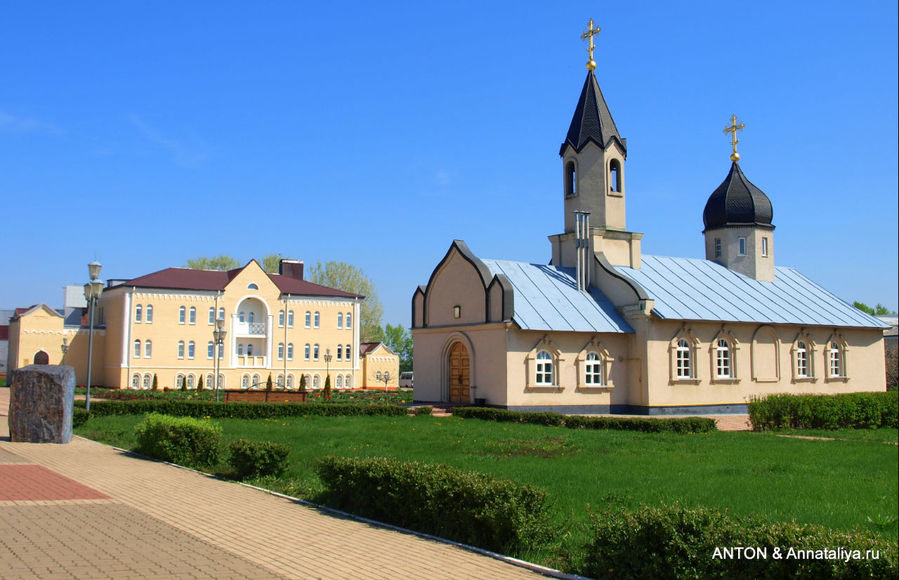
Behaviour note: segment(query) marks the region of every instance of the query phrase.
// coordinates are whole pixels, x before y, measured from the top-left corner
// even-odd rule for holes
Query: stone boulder
[[[8,420],[11,441],[16,442],[47,443],[67,443],[71,441],[75,379],[74,369],[70,366],[32,365],[9,372],[10,398]]]

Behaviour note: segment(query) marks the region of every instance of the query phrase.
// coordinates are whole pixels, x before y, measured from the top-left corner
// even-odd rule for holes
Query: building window
[[[808,349],[805,342],[801,341],[797,343],[797,347],[795,352],[796,370],[796,378],[810,378],[809,367],[809,362]]]
[[[337,328],[342,330],[343,326],[343,313],[338,313],[337,318]]]
[[[728,341],[724,339],[719,339],[717,343],[716,352],[716,374],[717,378],[732,378],[731,351]]]
[[[381,381],[381,379],[382,375],[380,371],[377,371],[376,374],[376,379],[377,381]]]
[[[152,378],[150,374],[145,374],[143,377],[143,384],[142,382],[143,389],[150,389],[152,385]]]
[[[249,375],[246,375],[246,374],[242,376],[241,381],[241,386],[244,390],[249,388]]]
[[[254,349],[252,344],[247,344],[246,346],[246,350],[247,356],[253,356]]]
[[[244,354],[244,347],[243,343],[238,343],[237,346],[237,355],[239,356],[243,356]]]
[[[461,305],[454,305],[453,308],[453,318],[456,319],[460,319],[461,317]]]
[[[310,329],[311,325],[311,312],[306,310],[305,315],[305,327]]]
[[[341,375],[337,375],[336,378],[336,388],[340,389],[341,387],[342,389],[342,377]]]
[[[738,240],[738,255],[741,256],[745,256],[746,254],[746,238],[744,237],[739,237]]]
[[[294,354],[294,347],[293,343],[288,343],[287,350],[287,358],[289,361],[293,360]]]
[[[248,323],[253,324],[255,321],[255,312],[253,311],[249,311],[248,313],[247,320],[248,318]]]
[[[195,342],[191,340],[188,344],[188,358],[192,360],[195,356]]]
[[[678,340],[676,350],[676,375],[678,379],[688,379],[693,378],[692,363],[692,355],[689,343],[686,339],[682,338]]]
[[[294,312],[295,311],[292,310],[288,311],[288,326],[289,328],[293,328],[294,324]]]
[[[135,322],[137,323],[141,323],[142,321],[142,305],[138,304],[135,309]]]
[[[310,348],[311,348],[309,343],[304,344],[304,360],[310,360]]]
[[[320,325],[320,314],[317,310],[314,314],[314,327],[319,329]]]
[[[352,317],[351,313],[346,313],[345,320],[346,328],[351,330],[352,326]]]
[[[610,171],[610,192],[619,193],[622,191],[621,182],[621,163],[616,159],[612,159],[610,162],[609,173]]]
[[[277,377],[276,382],[276,387],[281,390],[284,386],[284,375],[280,373]]]
[[[343,346],[338,344],[337,347],[337,355],[336,357],[338,361],[342,360]]]
[[[316,344],[313,347],[313,360],[318,361],[319,359],[319,346],[320,345]]]
[[[186,313],[186,309],[184,306],[180,306],[182,307],[179,307],[179,324],[183,324],[185,323]]]
[[[283,360],[284,356],[284,343],[279,343],[278,346],[277,355],[277,359],[279,360]]]
[[[146,308],[146,323],[152,323],[153,319],[153,306],[151,305],[147,305]]]
[[[194,324],[196,323],[196,308],[194,307],[190,307],[189,312],[189,323],[193,325]]]
[[[207,358],[211,359],[215,357],[214,356],[215,346],[213,341],[209,341],[207,344]]]
[[[240,311],[238,315],[238,319],[240,323],[244,323],[245,321],[245,312],[241,311]]]
[[[133,389],[139,389],[140,387],[140,375],[138,374],[134,374],[132,378],[132,383],[131,385]]]
[[[714,254],[715,258],[720,258],[722,255],[722,248],[721,239],[719,238],[715,238],[714,241]]]
[[[554,384],[553,360],[551,355],[546,351],[541,351],[537,354],[536,361],[536,384],[545,386]]]
[[[604,384],[603,376],[602,361],[601,357],[595,352],[589,352],[586,358],[585,373],[585,384],[589,386],[600,386]]]
[[[176,388],[180,389],[186,385],[184,375],[180,374],[176,375]]]
[[[278,326],[280,327],[284,327],[285,321],[285,311],[283,310],[279,310]]]
[[[177,347],[178,345],[178,356],[179,360],[184,358],[185,349],[185,345],[184,341],[179,341]]]
[[[252,378],[252,388],[254,388],[255,389],[259,387],[261,383],[261,379],[259,375],[258,374],[254,374]]]
[[[294,377],[292,374],[288,374],[286,382],[286,387],[289,389],[293,388],[294,381]]]
[[[830,377],[839,378],[845,376],[844,361],[843,353],[840,345],[836,342],[831,342],[830,347],[828,352],[829,372]]]
[[[146,340],[145,343],[144,348],[144,352],[145,358],[151,358],[152,354],[152,341],[150,340]]]
[[[210,307],[208,313],[208,323],[209,325],[213,325],[215,321],[215,309],[214,307]]]
[[[566,197],[570,197],[577,194],[577,184],[576,165],[574,161],[570,160],[565,164],[565,179],[564,188]]]
[[[347,388],[351,388],[352,386],[352,376],[350,375],[346,375],[344,383],[346,389]]]
[[[222,343],[218,345],[218,358],[221,359],[223,358],[224,350],[224,343]]]
[[[344,351],[345,355],[345,360],[350,362],[351,358],[350,354],[351,352],[351,348],[349,344],[347,344]]]
[[[134,358],[140,358],[141,356],[141,341],[139,340],[135,340],[133,346],[133,354]]]
[[[191,374],[187,376],[187,388],[189,389],[193,389],[195,385],[194,384],[195,378],[193,374]]]
[[[766,237],[762,237],[761,242],[761,255],[764,257],[768,257],[768,238]]]
[[[222,307],[220,307],[218,313],[218,319],[223,320],[225,319],[225,309]]]
[[[246,287],[249,289],[253,290],[257,290],[259,289],[257,284],[253,283],[251,283]]]
[[[312,384],[313,388],[319,388],[320,386],[320,379],[319,375],[315,375],[312,380]]]

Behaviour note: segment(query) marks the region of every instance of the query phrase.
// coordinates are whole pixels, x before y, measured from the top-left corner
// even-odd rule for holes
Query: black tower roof
[[[704,231],[731,226],[758,226],[773,230],[773,209],[770,199],[758,188],[747,179],[736,162],[734,162],[726,178],[711,195],[707,202],[703,213]]]
[[[572,121],[565,140],[560,147],[560,155],[562,155],[566,146],[570,145],[579,153],[588,142],[594,142],[600,149],[604,149],[613,137],[617,140],[626,154],[626,141],[621,138],[601,91],[593,70],[588,72]]]

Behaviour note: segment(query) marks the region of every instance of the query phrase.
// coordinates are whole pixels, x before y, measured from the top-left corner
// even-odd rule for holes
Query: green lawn
[[[270,486],[295,496],[315,500],[321,488],[313,469],[316,458],[327,455],[350,456],[386,456],[400,459],[438,462],[493,474],[548,489],[566,524],[578,529],[586,520],[587,507],[611,502],[633,507],[643,503],[672,502],[722,508],[738,514],[760,514],[773,519],[794,520],[846,529],[860,527],[891,536],[897,536],[897,436],[897,429],[821,432],[839,440],[813,440],[778,437],[775,433],[719,432],[695,435],[655,434],[615,431],[594,431],[491,422],[471,419],[422,417],[311,417],[275,420],[220,420],[226,442],[239,437],[285,443],[292,447],[289,474]],[[79,434],[125,448],[134,447],[133,427],[142,419],[138,416],[96,417],[77,430]],[[819,433],[793,432],[799,435]]]

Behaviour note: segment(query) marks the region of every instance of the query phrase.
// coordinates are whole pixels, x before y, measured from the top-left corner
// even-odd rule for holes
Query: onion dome
[[[734,162],[727,177],[710,196],[705,206],[703,214],[704,231],[733,226],[755,226],[772,230],[773,208],[770,200],[767,195],[749,181],[740,169],[738,163]]]

